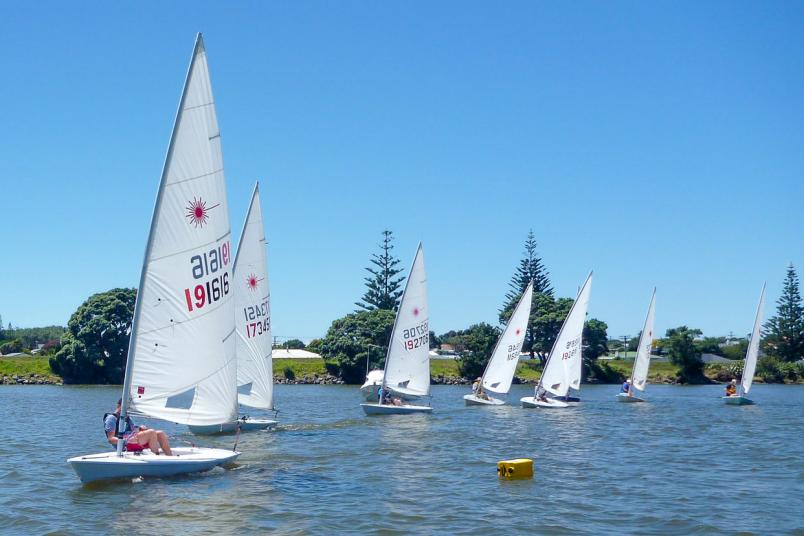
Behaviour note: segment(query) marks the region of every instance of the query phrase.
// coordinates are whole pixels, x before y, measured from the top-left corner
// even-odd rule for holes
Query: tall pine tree
[[[502,325],[509,320],[514,308],[530,282],[534,281],[534,295],[523,351],[529,352],[532,359],[535,355],[535,351],[548,352],[549,348],[535,348],[543,337],[541,326],[542,322],[552,311],[554,303],[553,290],[548,273],[536,251],[537,245],[534,234],[531,228],[525,242],[525,252],[509,284],[510,289],[505,298],[505,302],[499,314],[499,320]]]
[[[391,252],[394,246],[392,244],[393,238],[392,231],[386,229],[382,232],[383,241],[380,245],[380,254],[372,254],[370,261],[374,266],[365,267],[371,276],[364,278],[367,289],[360,302],[354,303],[361,309],[367,310],[382,309],[396,311],[403,291],[401,285],[404,277],[398,276],[403,270],[397,267],[400,262]]]
[[[804,309],[799,291],[799,283],[796,271],[792,263],[788,266],[787,275],[782,294],[777,301],[777,314],[765,323],[765,336],[764,345],[766,353],[785,361],[795,361],[804,358]]]

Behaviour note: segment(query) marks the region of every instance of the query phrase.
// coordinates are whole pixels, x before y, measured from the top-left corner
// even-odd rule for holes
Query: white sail
[[[742,386],[743,394],[747,394],[750,390],[753,381],[759,350],[759,346],[761,338],[761,328],[764,305],[765,293],[765,284],[763,286],[756,314],[755,321],[746,355],[745,360],[741,384]]]
[[[238,401],[245,406],[263,409],[273,409],[272,346],[270,296],[267,266],[266,241],[260,203],[259,184],[256,184],[254,190],[234,262],[234,286],[237,370]]]
[[[590,273],[573,304],[571,309],[560,330],[546,363],[539,385],[547,391],[557,396],[566,396],[570,387],[578,388],[580,384],[580,375],[578,371],[582,358],[582,337],[591,289],[592,273]],[[540,389],[537,385],[536,392]]]
[[[203,40],[199,34],[195,46],[163,170],[152,221],[132,329],[127,378],[131,411],[183,424],[215,424],[235,419],[237,410],[234,314],[232,295],[230,227],[220,139]]]
[[[526,289],[515,309],[505,329],[499,339],[483,375],[482,384],[484,389],[496,393],[504,394],[509,391],[524,341],[530,316],[533,286],[532,281]]]
[[[647,377],[650,363],[653,337],[655,310],[655,288],[654,288],[647,315],[640,338],[638,349],[633,368],[631,380],[633,387],[641,391],[645,389],[647,382]]]
[[[424,396],[429,394],[430,384],[429,351],[429,316],[427,300],[427,288],[422,245],[419,244],[406,284],[404,292],[397,313],[385,364],[383,386],[401,394]]]

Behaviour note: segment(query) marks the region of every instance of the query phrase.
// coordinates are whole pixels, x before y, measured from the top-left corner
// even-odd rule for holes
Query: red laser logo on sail
[[[256,275],[252,274],[250,274],[247,278],[247,284],[249,289],[253,291],[257,291],[257,287],[258,283],[264,279],[262,278],[258,279]]]
[[[209,211],[219,206],[219,203],[208,207],[207,204],[203,199],[194,197],[192,202],[188,202],[188,206],[186,208],[186,216],[191,224],[193,224],[196,228],[201,227],[206,224],[209,218]]]

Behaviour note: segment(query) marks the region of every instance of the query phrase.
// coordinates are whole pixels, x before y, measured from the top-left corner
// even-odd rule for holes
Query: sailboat
[[[523,344],[530,316],[533,288],[533,283],[531,280],[519,301],[504,331],[498,340],[491,357],[478,384],[478,391],[463,396],[466,406],[477,405],[503,405],[504,401],[485,394],[485,391],[500,394],[507,394],[510,389]]]
[[[396,396],[399,404],[387,403],[380,396],[377,403],[360,403],[366,415],[425,413],[433,411],[431,407],[404,403],[402,398],[418,398],[428,396],[430,387],[429,350],[429,321],[426,279],[422,247],[421,242],[417,249],[396,316],[390,342],[386,356],[381,391]]]
[[[582,337],[591,289],[592,279],[591,271],[579,292],[560,330],[549,356],[538,384],[535,389],[534,396],[521,398],[520,401],[525,408],[563,408],[568,407],[567,403],[557,399],[547,397],[547,392],[556,397],[566,397],[569,388],[575,384],[580,387],[580,379],[576,371],[582,358]]]
[[[758,358],[760,340],[761,338],[761,328],[765,296],[765,285],[763,284],[751,337],[746,354],[740,386],[740,392],[732,396],[723,396],[724,402],[729,405],[751,405],[755,402],[746,397],[751,388]]]
[[[654,288],[645,322],[640,337],[638,349],[634,362],[630,379],[630,386],[629,393],[618,393],[617,398],[618,401],[627,403],[634,402],[644,402],[644,399],[634,395],[633,388],[643,392],[647,384],[647,377],[650,363],[653,340],[653,335],[655,311],[655,293],[656,289]]]
[[[235,311],[238,403],[256,409],[273,410],[273,388],[270,296],[267,270],[266,245],[259,193],[259,182],[254,189],[233,265],[233,286]],[[276,426],[277,420],[254,418],[242,416],[237,420],[214,425],[192,425],[188,427],[194,434],[215,434],[268,429]]]
[[[117,436],[122,439],[127,416],[134,414],[190,425],[208,425],[236,419],[237,405],[234,316],[230,272],[231,267],[230,228],[220,140],[203,39],[198,33],[160,181],[142,268],[132,324]],[[173,456],[157,455],[146,449],[140,453],[125,451],[123,439],[117,442],[117,451],[75,457],[68,460],[82,481],[147,476],[164,476],[208,470],[235,460],[240,452],[220,449],[189,447],[173,447]]]
[[[376,369],[367,372],[366,379],[360,390],[365,400],[369,401],[377,398],[378,389],[381,387],[384,375],[384,371],[380,369]]]

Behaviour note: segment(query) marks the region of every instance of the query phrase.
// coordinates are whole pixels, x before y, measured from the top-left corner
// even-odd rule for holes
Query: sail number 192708
[[[429,336],[428,321],[426,320],[411,328],[403,330],[403,345],[406,350],[411,350],[422,347],[429,347]]]

